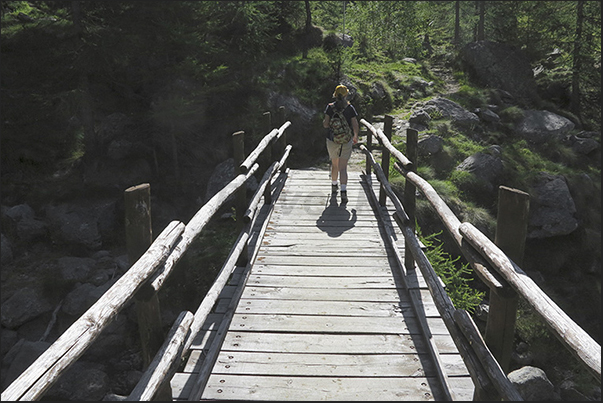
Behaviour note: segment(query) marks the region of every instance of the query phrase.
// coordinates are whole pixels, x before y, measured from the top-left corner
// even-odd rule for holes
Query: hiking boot
[[[344,204],[348,202],[347,191],[341,191],[341,203]]]
[[[337,184],[333,184],[335,185],[332,185],[332,192],[333,194],[337,193],[338,189],[338,185]]]

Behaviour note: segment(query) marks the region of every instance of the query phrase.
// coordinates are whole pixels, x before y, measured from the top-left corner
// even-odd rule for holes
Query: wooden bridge
[[[291,125],[281,116],[282,126],[271,130],[251,153],[244,155],[242,131],[233,135],[236,164],[240,173],[201,208],[188,224],[173,221],[154,241],[150,239],[149,185],[136,186],[126,191],[126,210],[129,257],[134,264],[102,297],[2,393],[2,400],[37,400],[79,358],[130,300],[135,299],[141,332],[145,373],[127,400],[498,400],[522,400],[506,375],[512,342],[517,298],[520,294],[542,317],[566,348],[601,382],[601,346],[559,309],[517,265],[524,242],[516,218],[527,218],[526,194],[512,189],[501,188],[496,244],[468,223],[460,223],[430,185],[416,174],[416,130],[407,130],[407,157],[390,144],[392,117],[387,115],[383,131],[364,120],[367,142],[359,147],[367,157],[364,170],[349,170],[348,203],[342,204],[339,195],[331,193],[329,170],[289,169],[286,161],[293,147],[287,145],[285,130]],[[241,232],[215,281],[195,313],[183,311],[166,336],[161,329],[157,293],[193,240],[232,194],[236,197],[237,222]],[[414,198],[417,189],[428,199],[479,278],[490,287],[490,314],[485,335],[481,335],[468,313],[454,307],[414,233]],[[388,184],[390,154],[406,180],[402,202]],[[244,183],[259,170],[260,160],[265,172],[251,201],[246,200]],[[379,147],[382,159],[378,164],[372,152]]]

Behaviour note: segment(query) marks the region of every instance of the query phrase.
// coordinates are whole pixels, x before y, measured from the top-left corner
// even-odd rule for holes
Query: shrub
[[[417,233],[420,240],[426,247],[425,253],[436,273],[443,280],[446,291],[456,309],[465,309],[472,314],[478,305],[482,300],[485,294],[484,292],[474,289],[470,285],[472,271],[467,264],[459,264],[460,257],[453,258],[447,253],[442,250],[443,244],[437,238],[441,231],[424,237],[417,226]]]

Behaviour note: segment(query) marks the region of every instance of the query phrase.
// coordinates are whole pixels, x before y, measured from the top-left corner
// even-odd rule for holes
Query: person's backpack
[[[337,144],[345,144],[349,142],[352,138],[352,131],[343,113],[343,110],[339,111],[332,104],[332,108],[334,112],[332,117],[330,119],[329,126],[332,131],[333,138],[331,139]]]

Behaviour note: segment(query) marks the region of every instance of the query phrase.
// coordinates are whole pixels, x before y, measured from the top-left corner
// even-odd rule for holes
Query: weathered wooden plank
[[[336,276],[351,277],[366,276],[368,272],[372,276],[383,276],[387,277],[392,276],[391,268],[387,266],[383,265],[351,266],[347,267],[339,266],[321,266],[323,265],[309,266],[275,264],[267,265],[258,263],[252,268],[252,274],[260,274],[286,276],[293,275],[316,276]]]
[[[251,285],[246,287],[241,297],[242,298],[292,299],[305,300],[330,301],[362,301],[389,302],[408,301],[410,297],[404,289],[336,289],[295,288],[289,287],[260,287]],[[428,290],[421,290],[422,301],[426,304],[431,303],[433,300]]]
[[[253,269],[253,274],[260,274],[282,276],[298,275],[299,276],[311,276],[318,277],[322,276],[335,277],[363,277],[370,273],[371,276],[392,277],[398,281],[401,274],[394,272],[392,273],[390,268],[386,266],[352,266],[348,267],[336,266],[312,266],[261,265],[257,264]],[[422,277],[420,271],[415,271],[406,277],[408,289],[419,288],[427,288],[426,282]]]
[[[435,376],[436,372],[432,361],[427,355],[414,353],[404,354],[298,354],[292,353],[227,351],[221,353],[217,359],[213,374],[246,375],[306,376],[366,377],[412,377]]]
[[[393,334],[420,334],[421,330],[417,319],[413,317],[398,317],[394,318],[382,317],[331,316],[309,315],[268,315],[234,314],[230,325],[232,329],[251,331],[266,331],[289,332],[301,331],[309,333],[360,333]],[[441,318],[427,318],[427,323],[432,334],[445,334],[449,332]]]
[[[353,240],[376,240],[381,239],[379,233],[375,232],[364,233],[357,231],[351,231],[347,230],[340,233],[331,229],[329,232],[323,231],[317,228],[316,230],[307,230],[304,232],[283,232],[272,228],[265,233],[264,236],[263,241],[282,241],[284,240],[288,242],[317,240],[316,244],[320,244],[335,241],[335,242],[340,241],[343,243]],[[397,243],[400,247],[404,242],[402,238],[400,238]]]
[[[294,276],[296,275],[284,276],[261,275],[251,273],[247,281],[247,286],[285,287],[310,288],[323,288],[327,289],[342,288],[346,289],[357,288],[362,288],[397,289],[398,287],[393,277],[389,277],[377,276],[373,277],[369,276],[361,277],[332,277],[320,276],[316,277],[304,276]]]
[[[201,399],[269,400],[296,400],[315,401],[320,400],[365,401],[384,400],[388,401],[397,400],[424,401],[441,400],[443,395],[435,378],[413,377],[382,378],[340,377],[290,377],[268,376],[244,376],[219,374],[211,376]],[[467,400],[471,400],[471,396],[464,396]]]
[[[338,245],[329,250],[325,248],[317,248],[313,249],[303,248],[267,248],[260,250],[257,256],[262,257],[270,256],[275,257],[284,257],[289,259],[297,257],[315,257],[334,258],[340,261],[343,259],[352,258],[359,258],[363,257],[368,258],[377,258],[387,256],[387,252],[384,248],[382,249],[375,248],[365,249],[347,248],[342,245]]]
[[[410,304],[406,302],[394,303],[367,302],[347,301],[334,301],[327,304],[323,301],[276,300],[254,299],[241,299],[237,308],[236,312],[243,314],[247,313],[252,314],[276,314],[287,315],[296,314],[349,316],[388,317],[414,316],[415,314]],[[435,317],[440,316],[435,305],[424,305],[424,312],[426,316]]]
[[[340,266],[368,266],[372,265],[383,266],[389,266],[390,262],[387,258],[367,256],[307,256],[303,255],[297,256],[291,256],[281,255],[277,256],[271,255],[263,255],[256,258],[256,262],[263,264],[278,264],[317,265],[323,265],[327,266],[331,265]]]
[[[223,343],[223,349],[231,351],[250,351],[304,353],[379,354],[410,353],[424,351],[425,347],[424,340],[416,335],[388,334],[335,334],[329,333],[320,335],[309,333],[267,333],[230,330]],[[442,354],[451,354],[459,352],[449,334],[433,335],[439,350]]]
[[[318,249],[337,250],[361,250],[366,249],[371,250],[375,249],[385,254],[388,249],[379,239],[372,240],[362,239],[353,239],[343,242],[337,239],[309,239],[296,239],[282,240],[267,239],[263,241],[261,247],[268,252],[273,252],[290,249],[291,250],[297,249],[310,251]]]

